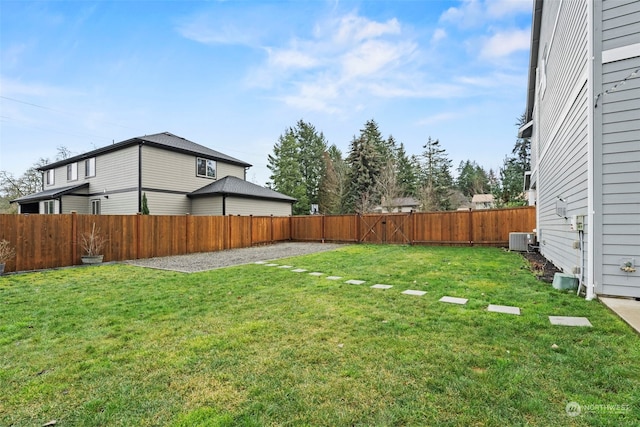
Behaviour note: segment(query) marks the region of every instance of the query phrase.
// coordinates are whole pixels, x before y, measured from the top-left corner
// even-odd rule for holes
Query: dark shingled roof
[[[166,149],[172,151],[195,155],[222,161],[228,163],[245,167],[246,168],[253,166],[243,161],[211,149],[183,138],[167,132],[137,137],[107,146],[53,163],[43,166],[38,169],[43,171],[61,166],[101,154],[140,144],[153,146]]]
[[[72,192],[76,190],[89,187],[89,183],[85,181],[85,183],[42,191],[42,192],[32,194],[15,199],[11,201],[11,203],[18,202],[24,204],[24,203],[33,202],[44,200],[54,199],[61,196]]]
[[[296,199],[275,191],[232,176],[228,176],[221,179],[192,192],[187,195],[189,197],[200,197],[214,195],[230,195],[234,196],[286,201],[293,203],[297,201]]]

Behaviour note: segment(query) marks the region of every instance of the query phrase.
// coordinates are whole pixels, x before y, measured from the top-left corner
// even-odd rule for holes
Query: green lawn
[[[223,426],[308,425],[313,426],[396,425],[401,426],[636,425],[640,423],[640,337],[597,301],[587,301],[537,281],[520,255],[490,248],[439,248],[361,245],[287,260],[288,265],[368,282],[360,287],[271,267],[248,265],[189,275],[116,264],[0,277],[0,425],[39,426],[56,419],[56,426]],[[549,325],[548,315],[587,316],[594,328],[574,328]],[[522,316],[486,312],[489,303],[520,306]],[[470,298],[465,307],[437,302],[443,295]],[[570,418],[564,409],[569,402],[579,402],[583,413]],[[427,290],[423,297],[403,295],[405,289]],[[387,291],[368,288],[376,282],[395,286]]]

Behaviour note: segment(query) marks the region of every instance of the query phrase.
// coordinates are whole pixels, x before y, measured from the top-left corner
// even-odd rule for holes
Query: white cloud
[[[528,50],[530,45],[530,29],[521,30],[517,29],[496,33],[486,40],[480,51],[480,56],[487,59],[498,58],[507,56],[517,51]]]
[[[392,68],[400,62],[409,57],[415,50],[415,44],[406,42],[395,43],[378,40],[368,40],[345,53],[342,62],[345,73],[344,78],[349,79],[367,75],[373,75],[386,68]]]
[[[205,12],[194,15],[184,19],[175,27],[176,31],[185,38],[204,44],[241,45],[255,47],[259,47],[263,34],[265,30],[264,26],[254,25],[247,25],[247,22],[253,22],[254,18],[251,13],[246,12],[241,16],[229,12],[229,11],[216,9],[216,12]]]
[[[270,65],[281,68],[312,68],[318,65],[318,59],[301,51],[293,49],[286,49],[280,50],[271,48],[267,48],[267,53],[268,51]]]
[[[430,42],[434,44],[439,42],[442,40],[446,39],[447,35],[447,31],[441,28],[439,28],[434,31]]]
[[[380,22],[350,13],[345,15],[318,21],[311,36],[307,38],[295,37],[283,47],[273,46],[265,48],[268,54],[267,60],[249,73],[248,85],[269,90],[286,92],[276,96],[288,105],[303,109],[334,113],[348,109],[352,110],[359,97],[366,96],[395,97],[414,97],[417,91],[409,86],[418,79],[410,73],[419,47],[412,39],[403,35],[400,23],[395,18]]]
[[[372,21],[354,14],[349,14],[334,22],[335,29],[333,40],[342,44],[346,44],[379,37],[392,34],[396,35],[401,33],[401,27],[396,18],[391,19],[384,23]]]
[[[460,117],[460,113],[448,112],[442,112],[419,120],[417,124],[421,126],[427,125],[431,125],[439,123],[456,119]]]
[[[533,8],[532,0],[492,0],[486,2],[487,11],[490,16],[495,17],[511,16],[512,15],[531,12]]]
[[[9,97],[32,96],[38,96],[43,97],[47,96],[68,95],[78,94],[78,92],[68,90],[63,88],[40,83],[26,83],[20,80],[7,78],[0,75],[0,94]]]
[[[448,9],[441,15],[440,20],[442,22],[452,23],[459,26],[468,27],[479,25],[483,20],[484,13],[482,5],[478,0],[464,0],[460,7],[451,7]]]
[[[459,7],[452,7],[446,10],[440,17],[440,22],[449,23],[462,28],[470,28],[485,25],[489,22],[525,13],[530,13],[532,9],[532,0],[463,0]]]

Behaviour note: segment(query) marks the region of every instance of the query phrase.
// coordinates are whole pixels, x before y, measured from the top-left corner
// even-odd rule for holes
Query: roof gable
[[[116,143],[72,157],[43,166],[39,170],[44,171],[106,153],[114,151],[134,145],[148,145],[164,149],[171,151],[185,153],[205,157],[248,168],[253,165],[204,146],[167,132],[163,132],[155,134],[140,136]]]

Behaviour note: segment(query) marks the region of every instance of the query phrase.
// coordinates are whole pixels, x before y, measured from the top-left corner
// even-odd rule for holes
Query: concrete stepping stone
[[[318,272],[313,272],[309,273],[309,275],[316,276],[320,276],[324,275],[324,273]]]
[[[455,304],[464,305],[468,302],[468,299],[464,298],[452,297],[448,296],[444,296],[438,301],[442,302]]]
[[[294,266],[286,265],[281,265],[283,266],[279,266],[278,268],[285,269],[289,269],[293,267]]]
[[[343,278],[340,276],[327,276],[326,278],[329,280],[339,280]]]
[[[300,273],[308,271],[306,269],[302,269],[298,268],[300,269],[298,269],[289,270],[296,273]]]
[[[259,264],[262,265],[268,263],[265,261],[256,261],[255,264]]]
[[[487,309],[487,311],[501,313],[517,315],[521,315],[519,307],[511,306],[496,305],[490,304]]]
[[[550,323],[554,325],[570,326],[583,327],[592,327],[592,325],[586,317],[580,317],[558,316],[549,316]]]
[[[264,264],[265,266],[270,267],[274,267],[279,265],[280,264],[270,263],[268,264]]]
[[[356,285],[360,285],[366,282],[362,280],[355,280],[351,279],[353,280],[347,280],[345,283]]]
[[[418,296],[422,296],[426,294],[427,293],[426,291],[412,290],[406,290],[402,292],[402,294],[409,295]]]
[[[392,288],[392,285],[379,284],[375,284],[371,286],[371,288],[376,289],[388,289]]]

